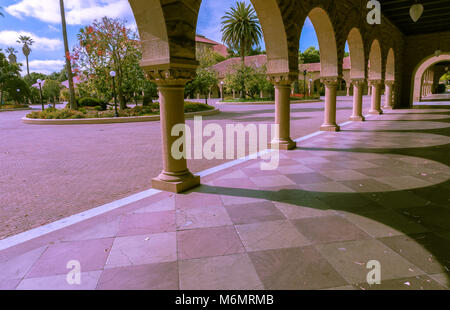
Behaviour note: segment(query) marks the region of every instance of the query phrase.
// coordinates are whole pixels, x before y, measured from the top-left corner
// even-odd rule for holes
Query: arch
[[[381,48],[378,40],[376,38],[372,43],[369,56],[369,64],[370,62],[369,71],[369,80],[382,80],[382,57]]]
[[[350,79],[365,79],[365,56],[364,45],[360,31],[356,28],[352,28],[349,33],[347,41],[349,47],[351,66],[350,75]]]
[[[385,80],[394,81],[395,79],[395,54],[393,49],[391,48],[388,53],[386,63],[386,67]]]
[[[339,75],[338,66],[338,57],[337,46],[334,29],[330,19],[326,11],[321,8],[316,8],[312,9],[308,15],[315,29],[319,44],[321,63],[321,77],[336,77]]]
[[[445,52],[438,57],[434,55],[429,56],[424,59],[418,64],[414,70],[412,75],[411,88],[411,97],[410,102],[411,106],[414,102],[420,101],[421,93],[422,79],[424,74],[427,69],[436,64],[442,62],[446,61],[450,61],[450,52]]]
[[[133,11],[142,43],[143,59],[141,63],[141,67],[155,68],[172,66],[197,67],[195,39],[198,15],[200,8],[201,0],[193,1],[180,0],[176,1],[146,0],[128,0]],[[251,0],[260,21],[264,36],[268,61],[268,73],[290,73],[289,52],[287,35],[281,12],[276,0]]]

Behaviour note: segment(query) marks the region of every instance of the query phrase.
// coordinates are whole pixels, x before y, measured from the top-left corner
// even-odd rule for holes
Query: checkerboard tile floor
[[[302,143],[296,150],[281,153],[280,166],[276,171],[260,171],[258,161],[250,161],[204,178],[202,186],[188,193],[178,195],[162,193],[5,250],[0,251],[0,289],[221,289],[424,289],[450,289],[450,173],[448,153],[450,149],[449,109],[437,113],[432,110],[404,110],[370,118],[367,122],[350,124],[340,133],[325,133]],[[381,285],[368,285],[366,263],[377,259],[381,264]],[[81,285],[69,285],[67,281],[67,263],[73,259],[81,263]]]

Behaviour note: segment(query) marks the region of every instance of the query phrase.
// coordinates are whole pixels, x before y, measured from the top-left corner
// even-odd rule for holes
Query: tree
[[[133,76],[126,72],[129,68],[133,67],[139,62],[141,55],[139,49],[139,43],[136,33],[130,29],[126,28],[126,21],[116,18],[116,19],[105,17],[100,20],[96,20],[92,25],[82,28],[78,35],[79,45],[73,56],[78,71],[86,76],[91,80],[98,92],[104,95],[111,95],[111,90],[112,80],[108,74],[113,69],[116,73],[117,93],[121,109],[127,109],[126,100],[127,84],[126,79]]]
[[[313,46],[311,46],[302,53],[303,52],[299,52],[299,62],[300,64],[319,63],[320,61],[320,51],[318,50]]]
[[[23,53],[26,58],[27,69],[27,73],[28,75],[30,74],[29,69],[29,56],[32,51],[30,47],[31,46],[34,44],[34,40],[30,37],[22,35],[21,35],[17,41],[17,43],[19,43],[23,44],[23,48],[22,49]]]
[[[44,97],[50,100],[50,102],[53,103],[54,108],[56,104],[56,102],[59,102],[59,100],[61,88],[60,82],[53,80],[47,79],[42,89]]]
[[[62,28],[64,43],[65,52],[66,70],[67,70],[69,87],[70,97],[69,103],[71,109],[77,109],[77,103],[75,99],[75,94],[73,80],[73,76],[72,72],[70,54],[68,44],[67,30],[66,23],[65,15],[64,2],[63,0],[60,0],[60,9],[62,24]]]
[[[222,18],[222,41],[236,51],[240,52],[241,62],[244,66],[245,57],[246,53],[255,45],[259,46],[259,43],[262,38],[262,30],[255,11],[250,4],[248,6],[243,2],[237,2],[235,7],[231,7],[229,12],[228,10]]]
[[[192,82],[192,85],[194,89],[205,96],[205,103],[208,104],[208,96],[213,86],[218,85],[217,74],[214,70],[206,68],[200,68],[197,70],[197,74],[195,78]]]
[[[4,15],[1,11],[2,10],[4,9],[1,7],[0,6],[0,16],[3,17],[4,17]]]
[[[15,54],[17,53],[17,52],[14,47],[7,47],[7,49],[5,51],[9,54],[8,57],[10,63],[17,63],[17,58]]]
[[[260,68],[255,68],[251,66],[246,66],[236,65],[233,67],[231,67],[224,80],[224,85],[227,91],[230,91],[234,90],[245,94],[253,98],[257,95],[262,91],[273,93],[273,85],[267,80],[266,75],[266,67],[264,66]]]
[[[4,92],[11,92],[11,86],[10,81],[20,77],[20,69],[19,64],[15,64],[9,63],[6,57],[3,53],[0,53],[0,104],[4,104],[3,103]],[[18,89],[17,87],[16,90]]]

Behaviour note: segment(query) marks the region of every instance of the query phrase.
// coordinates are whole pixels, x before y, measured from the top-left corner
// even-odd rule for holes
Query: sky
[[[19,35],[27,35],[32,37],[36,43],[32,46],[32,52],[29,58],[30,66],[30,72],[38,72],[46,74],[61,70],[64,65],[64,52],[59,5],[59,0],[0,0],[0,5],[3,9],[5,17],[0,19],[0,48],[4,49],[10,46],[14,47],[18,52],[18,61],[25,64],[25,58],[22,53],[20,44],[16,42]],[[65,0],[66,16],[68,31],[69,45],[71,49],[77,44],[77,32],[83,27],[104,16],[124,18],[130,28],[136,29],[135,21],[128,0]],[[200,11],[197,28],[197,33],[221,43],[220,25],[222,16],[237,0],[203,0]],[[311,46],[319,47],[313,26],[308,19],[304,26],[299,46],[302,51]],[[265,48],[263,41],[261,45],[264,50]],[[26,71],[24,65],[22,74]],[[249,4],[249,0],[243,0]]]

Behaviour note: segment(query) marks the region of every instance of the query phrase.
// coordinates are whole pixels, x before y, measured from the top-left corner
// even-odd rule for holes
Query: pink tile
[[[0,280],[0,290],[13,290],[16,288],[20,281],[20,279],[8,279],[6,280]]]
[[[175,231],[175,211],[164,211],[162,212],[157,212],[137,214],[130,214],[124,215],[121,221],[118,236],[128,236],[149,234],[165,232]]]
[[[19,279],[23,278],[33,265],[37,261],[44,251],[45,251],[46,247],[41,247],[25,253],[0,263],[0,282],[15,279]]]
[[[80,284],[69,284],[67,281],[67,274],[46,277],[38,278],[31,278],[25,279],[17,286],[17,290],[93,290],[96,288],[98,280],[100,276],[102,271],[96,271],[82,272],[80,276]]]
[[[222,227],[208,228],[183,231],[177,232],[178,258],[183,260],[213,256],[217,256],[241,253],[245,251],[241,242],[233,226],[226,226]]]
[[[97,290],[178,290],[178,268],[176,262],[170,262],[168,263],[164,263],[144,265],[123,267],[119,268],[107,269],[103,272],[97,286]]]
[[[67,262],[74,260],[79,261],[81,266],[81,272],[91,271],[103,269],[110,251],[113,241],[112,237],[105,239],[100,239],[80,241],[66,242],[59,243],[55,245],[50,246],[42,255],[26,276],[26,278],[32,278],[56,275],[66,274],[70,271],[67,267]]]

